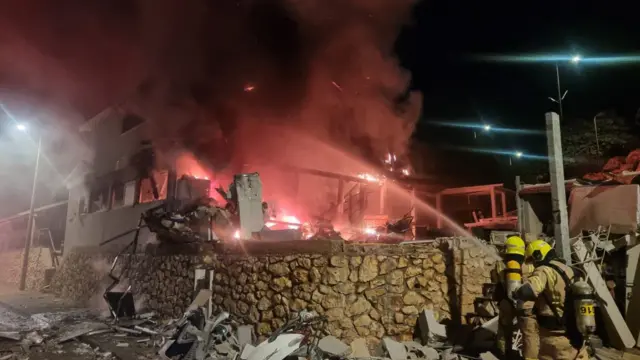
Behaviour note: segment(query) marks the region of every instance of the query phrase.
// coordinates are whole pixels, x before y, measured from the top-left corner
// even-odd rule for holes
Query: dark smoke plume
[[[172,4],[141,3],[141,13],[147,15],[145,36],[142,43],[151,45],[143,52],[153,56],[144,63],[153,63],[149,80],[143,88],[151,116],[162,124],[162,132],[154,134],[156,139],[177,138],[204,158],[219,158],[224,154],[234,157],[237,163],[256,163],[265,158],[281,158],[284,162],[320,167],[328,165],[337,171],[334,159],[325,164],[319,161],[323,152],[316,145],[303,141],[307,136],[331,147],[370,157],[381,157],[388,151],[403,152],[418,115],[421,100],[419,95],[406,93],[409,77],[397,64],[393,55],[393,45],[400,27],[408,15],[413,1],[268,1],[216,2],[214,6],[191,1],[189,8]],[[291,157],[293,148],[298,156]],[[167,103],[174,106],[158,107]]]
[[[45,94],[48,100],[75,106],[85,114],[92,115],[113,104],[128,104],[154,122],[150,135],[161,149],[181,147],[221,169],[228,165],[255,164],[268,159],[336,171],[353,171],[358,162],[347,161],[344,153],[372,159],[381,158],[388,151],[403,153],[420,111],[421,95],[407,92],[409,75],[399,67],[393,54],[393,45],[400,29],[410,14],[414,0],[229,0],[205,1],[140,0],[136,1],[24,0],[17,2],[5,0],[0,15],[0,80],[4,86]]]

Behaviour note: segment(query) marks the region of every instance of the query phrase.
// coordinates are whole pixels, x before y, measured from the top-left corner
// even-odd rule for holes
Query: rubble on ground
[[[447,341],[445,326],[436,321],[430,309],[421,312],[414,340],[401,342],[385,336],[379,344],[373,343],[371,338],[356,338],[350,345],[326,333],[327,318],[306,310],[290,315],[289,320],[267,338],[257,339],[253,324],[237,324],[226,311],[213,316],[207,316],[208,290],[202,290],[180,319],[160,320],[152,313],[137,314],[128,318],[103,318],[85,313],[80,317],[77,312],[66,316],[35,316],[51,319],[35,329],[12,331],[0,331],[0,360],[25,359],[33,352],[50,352],[60,354],[72,354],[104,360],[130,358],[139,360],[154,359],[208,360],[219,359],[263,360],[279,351],[286,352],[280,360],[287,356],[301,356],[311,360],[334,359],[357,359],[370,358],[396,360],[455,360],[466,358],[461,347],[455,347]],[[491,358],[489,353],[482,353],[481,358]]]

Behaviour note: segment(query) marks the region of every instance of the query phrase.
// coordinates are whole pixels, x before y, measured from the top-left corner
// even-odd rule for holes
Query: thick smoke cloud
[[[217,159],[233,156],[235,163],[259,163],[265,158],[279,158],[284,162],[315,167],[328,167],[337,172],[335,158],[322,165],[327,154],[317,148],[318,142],[326,146],[371,158],[381,157],[388,151],[403,153],[418,115],[421,99],[419,95],[406,93],[409,77],[397,64],[393,55],[393,43],[411,8],[411,1],[290,1],[216,2],[215,7],[193,2],[187,7],[170,4],[158,8],[156,3],[140,3],[147,18],[142,43],[149,45],[144,52],[153,56],[144,62],[153,64],[149,82],[145,84],[147,110],[153,113],[149,116],[164,125],[154,138],[175,141],[174,134],[204,158]],[[158,107],[168,102],[181,107]]]
[[[92,2],[72,0],[57,1],[31,0],[12,2],[5,0],[0,17],[0,82],[5,86],[45,95],[49,101],[70,105],[91,116],[114,103],[126,104],[140,112],[153,123],[150,135],[162,150],[181,147],[208,161],[215,170],[237,168],[242,164],[255,164],[267,159],[337,171],[353,171],[359,161],[346,160],[345,154],[369,160],[382,157],[387,151],[403,153],[418,116],[422,99],[419,94],[408,94],[409,75],[399,67],[393,54],[393,45],[401,27],[408,19],[414,0],[252,0],[188,1],[154,0]]]

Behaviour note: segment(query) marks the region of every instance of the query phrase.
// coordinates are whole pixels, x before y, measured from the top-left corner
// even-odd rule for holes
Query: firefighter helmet
[[[526,250],[525,256],[528,258],[532,258],[535,262],[543,261],[552,248],[546,241],[542,240],[536,240],[527,245]]]
[[[525,254],[525,243],[521,237],[517,236],[510,236],[505,242],[505,254],[521,255],[524,256]]]

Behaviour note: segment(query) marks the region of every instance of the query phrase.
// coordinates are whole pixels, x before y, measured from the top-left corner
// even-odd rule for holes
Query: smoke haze
[[[111,1],[107,2],[23,0],[18,3],[5,0],[0,18],[0,81],[3,87],[29,94],[41,94],[47,101],[78,109],[82,113],[90,116],[115,103],[132,105],[154,123],[150,134],[156,144],[166,149],[180,147],[207,161],[209,167],[220,170],[277,159],[286,163],[341,172],[354,170],[361,162],[343,156],[349,154],[370,160],[380,158],[389,151],[403,153],[418,117],[422,100],[420,94],[408,93],[409,75],[400,68],[393,54],[393,45],[401,27],[409,18],[413,0],[313,0],[175,1],[165,0]]]

